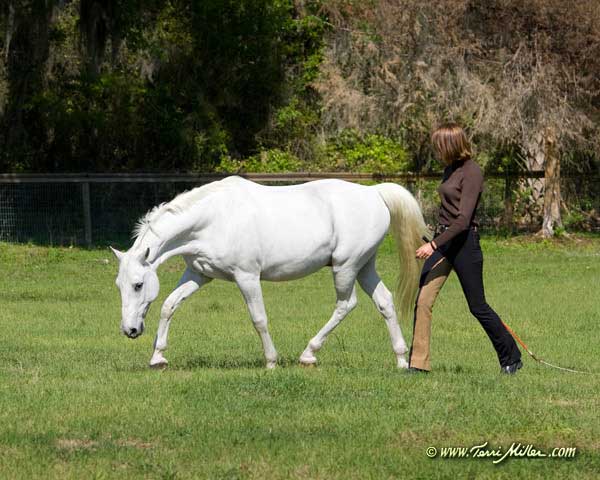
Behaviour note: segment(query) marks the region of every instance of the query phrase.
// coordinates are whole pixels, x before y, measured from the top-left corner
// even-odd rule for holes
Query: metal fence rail
[[[226,177],[219,174],[19,174],[2,174],[0,178],[0,241],[25,242],[59,245],[79,244],[86,245],[113,243],[127,243],[136,220],[153,206],[171,199],[180,192]],[[294,184],[324,178],[337,178],[355,182],[368,183],[394,181],[407,187],[420,201],[427,223],[434,224],[437,216],[439,175],[422,175],[404,174],[391,176],[345,173],[303,173],[278,174],[243,174],[245,178],[265,184],[278,185]],[[515,215],[515,186],[526,179],[543,177],[543,171],[526,175],[487,175],[486,186],[478,211],[478,216],[483,227],[490,229],[506,228],[512,221],[510,217]],[[592,217],[600,211],[600,178],[581,176],[566,176],[561,180],[565,204]]]

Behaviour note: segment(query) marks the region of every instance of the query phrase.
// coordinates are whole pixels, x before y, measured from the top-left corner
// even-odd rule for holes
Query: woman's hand
[[[433,254],[434,250],[433,246],[432,246],[431,242],[430,242],[423,245],[418,249],[416,251],[416,257],[420,259],[426,259],[430,257]]]

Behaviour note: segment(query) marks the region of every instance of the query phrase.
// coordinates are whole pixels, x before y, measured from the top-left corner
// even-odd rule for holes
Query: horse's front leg
[[[262,293],[259,276],[245,274],[236,276],[236,282],[245,300],[255,328],[261,339],[267,368],[271,369],[275,367],[278,356],[267,327],[267,318]]]
[[[168,362],[162,354],[167,347],[167,337],[171,319],[175,311],[184,300],[195,292],[206,283],[210,282],[211,279],[202,275],[196,273],[188,268],[184,273],[177,286],[165,301],[161,309],[161,314],[157,333],[154,344],[154,352],[150,362],[150,367],[159,368],[166,366]]]

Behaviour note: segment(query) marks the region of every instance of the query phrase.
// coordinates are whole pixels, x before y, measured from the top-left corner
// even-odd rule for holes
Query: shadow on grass
[[[195,356],[177,361],[173,361],[163,370],[168,371],[189,371],[207,369],[219,369],[224,370],[249,369],[266,370],[265,361],[263,358],[223,358],[204,356]],[[152,369],[146,363],[136,363],[134,364],[113,364],[113,367],[116,372],[126,372],[130,373],[139,372],[145,372]],[[298,358],[289,356],[279,358],[277,364],[277,368],[287,368],[299,366]]]
[[[200,355],[188,359],[175,365],[169,365],[168,369],[179,370],[191,370],[212,368],[221,369],[266,369],[266,361],[262,358],[224,358],[204,356]],[[296,357],[288,356],[279,358],[277,364],[278,368],[282,367],[285,368],[299,365]]]
[[[480,370],[469,366],[459,365],[442,365],[435,368],[435,372],[441,373],[452,374],[473,374],[480,373]]]
[[[43,303],[57,303],[61,302],[66,303],[83,302],[91,300],[95,297],[92,293],[84,292],[69,292],[58,295],[55,291],[50,290],[46,291],[24,291],[4,292],[2,296],[3,302],[10,303],[30,302]]]

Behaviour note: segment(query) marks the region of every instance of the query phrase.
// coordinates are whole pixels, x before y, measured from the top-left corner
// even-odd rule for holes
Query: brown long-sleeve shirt
[[[444,174],[442,182],[438,189],[441,201],[441,206],[439,212],[439,223],[449,227],[433,240],[438,247],[446,243],[460,233],[466,230],[472,225],[477,225],[475,218],[476,210],[483,188],[484,179],[482,171],[478,164],[470,158],[466,160],[455,162],[444,170]]]

